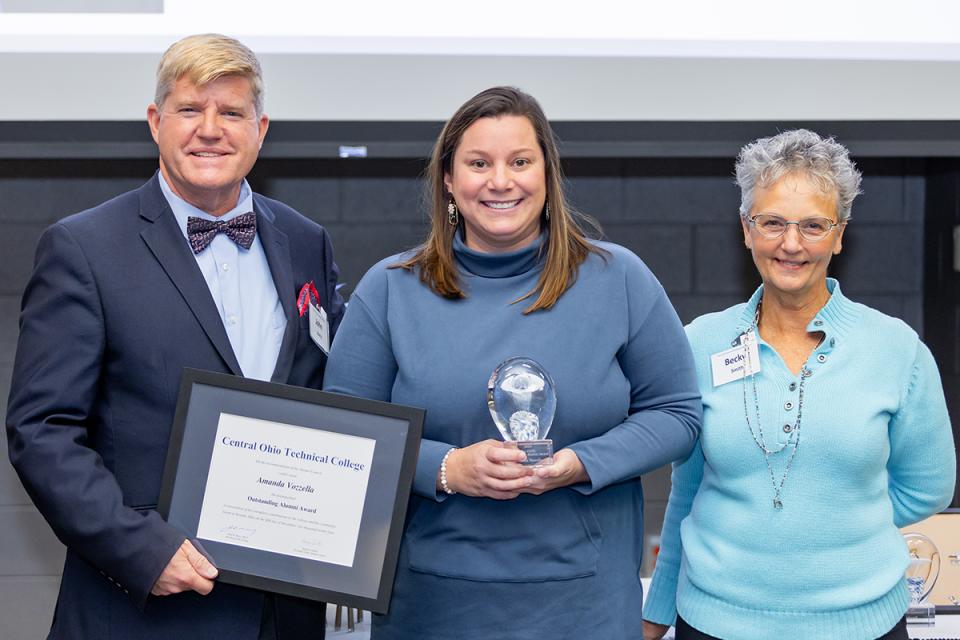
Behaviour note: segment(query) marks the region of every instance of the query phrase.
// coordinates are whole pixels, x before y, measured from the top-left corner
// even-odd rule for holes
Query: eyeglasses
[[[788,221],[778,215],[768,214],[757,214],[747,219],[764,238],[775,239],[784,235],[789,225],[796,225],[801,236],[806,240],[813,242],[822,240],[836,227],[846,223],[836,222],[826,217],[811,217],[796,221]]]

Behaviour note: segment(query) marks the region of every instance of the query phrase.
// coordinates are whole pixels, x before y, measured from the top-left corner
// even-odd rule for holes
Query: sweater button
[[[788,387],[788,390],[791,392],[796,391],[797,387],[797,385],[795,382],[791,382]]]
[[[783,427],[783,432],[788,434],[791,433],[792,429],[793,429],[791,425],[786,423]]]
[[[786,401],[784,405],[784,410],[788,411],[792,410],[794,404],[790,401]]]
[[[814,325],[818,327],[822,326],[824,324],[822,320],[815,320]]]
[[[822,363],[826,362],[827,358],[828,357],[824,354],[819,354],[817,357],[818,362]]]

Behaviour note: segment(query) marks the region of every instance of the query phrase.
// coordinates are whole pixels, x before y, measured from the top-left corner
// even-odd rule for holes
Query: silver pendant
[[[783,505],[780,499],[775,497],[773,500],[773,505],[776,510],[782,510],[783,506]]]

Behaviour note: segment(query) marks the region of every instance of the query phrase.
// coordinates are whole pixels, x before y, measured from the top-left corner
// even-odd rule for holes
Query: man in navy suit
[[[156,99],[148,108],[149,125],[159,149],[160,169],[144,186],[52,225],[39,241],[33,273],[23,298],[19,340],[7,416],[10,457],[32,499],[68,550],[50,638],[214,638],[279,640],[323,637],[324,607],[320,604],[214,582],[218,570],[180,533],[155,512],[182,368],[192,367],[303,386],[320,388],[330,339],[342,315],[343,303],[336,291],[337,270],[326,230],[281,203],[252,193],[244,178],[254,165],[269,124],[263,112],[260,66],[254,54],[238,41],[215,34],[181,39],[164,54],[158,70]],[[328,335],[310,329],[309,316],[298,312],[298,291],[313,282]]]

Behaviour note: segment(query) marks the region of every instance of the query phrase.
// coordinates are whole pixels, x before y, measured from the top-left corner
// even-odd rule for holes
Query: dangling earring
[[[458,225],[459,219],[458,210],[455,203],[452,199],[448,204],[447,210],[448,214],[447,220],[449,225],[456,227]]]
[[[550,206],[548,201],[545,205],[545,218],[548,222],[550,218]]]

